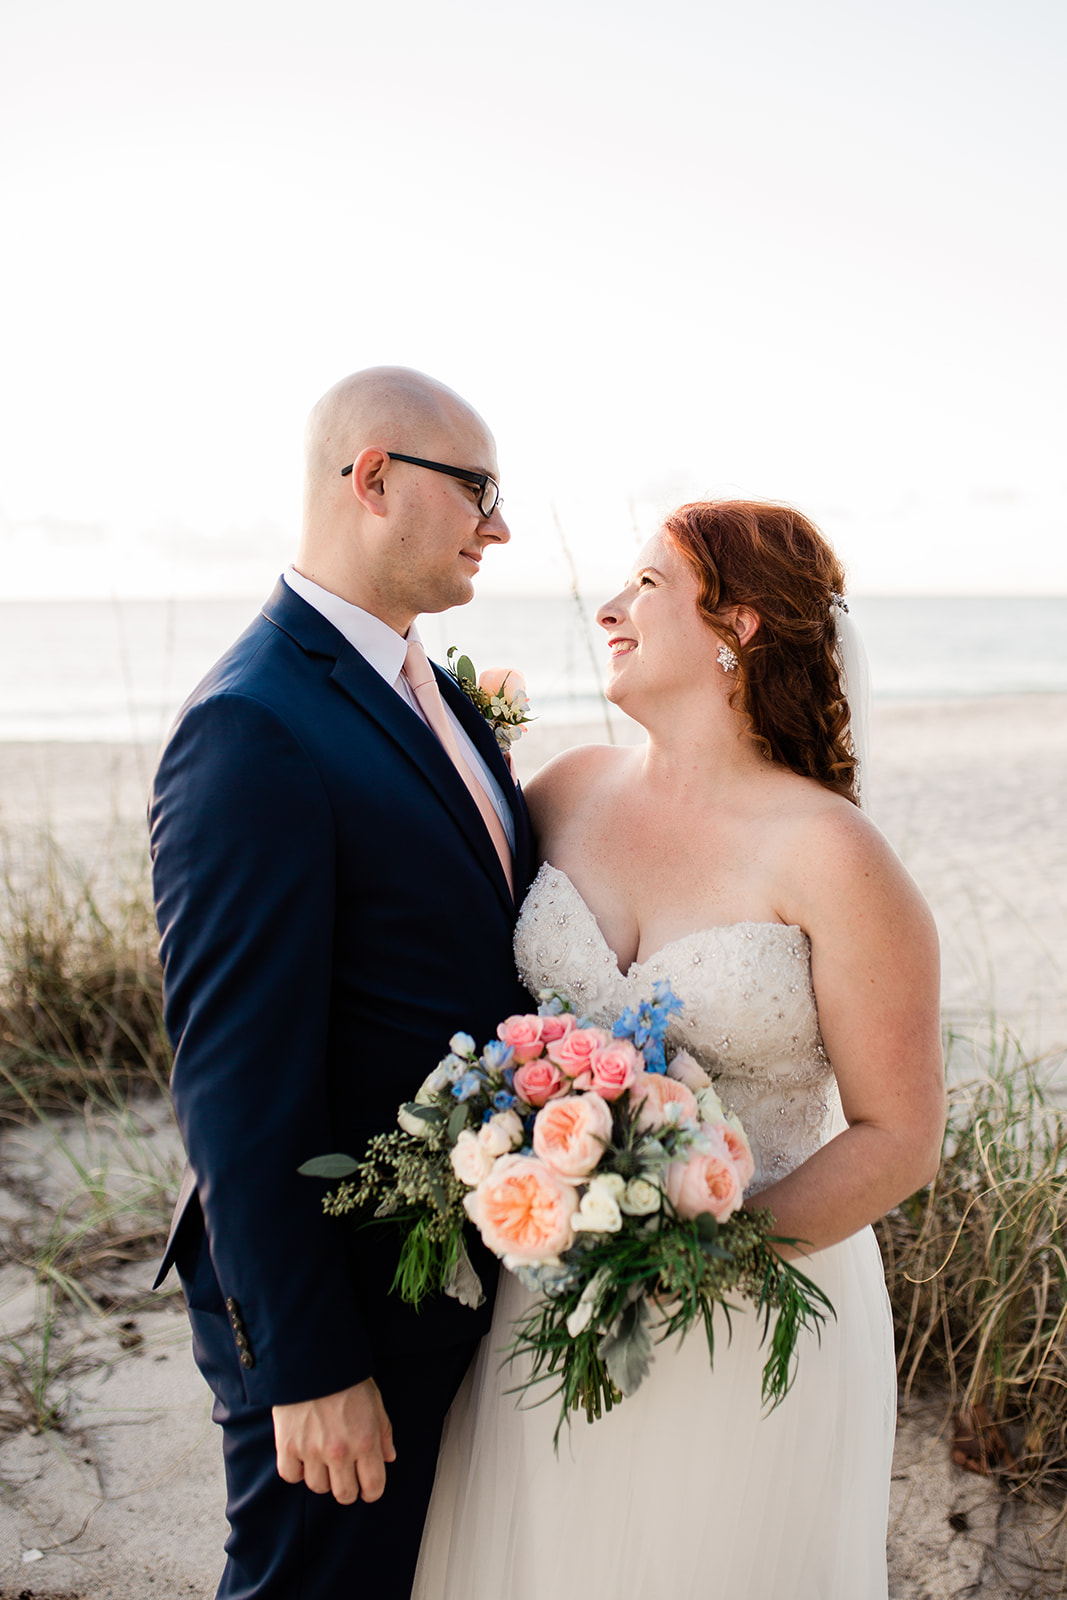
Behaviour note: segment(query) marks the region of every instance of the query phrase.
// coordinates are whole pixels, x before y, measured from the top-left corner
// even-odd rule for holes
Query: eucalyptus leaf
[[[460,1304],[472,1309],[478,1309],[485,1301],[485,1294],[481,1281],[470,1260],[465,1247],[461,1242],[458,1256],[447,1281],[444,1286],[445,1294],[458,1300]]]
[[[297,1171],[301,1175],[331,1179],[346,1178],[357,1170],[359,1163],[351,1156],[335,1153],[310,1159],[298,1167]]]
[[[447,1212],[448,1204],[445,1191],[437,1177],[430,1175],[428,1181],[431,1194],[437,1209],[442,1213]]]
[[[696,1218],[696,1229],[701,1241],[716,1241],[720,1230],[720,1225],[714,1216],[709,1212],[702,1212]]]
[[[598,1345],[598,1352],[613,1383],[625,1396],[635,1392],[649,1372],[653,1347],[648,1327],[651,1317],[646,1300],[642,1298],[626,1307],[609,1333],[602,1338]]]
[[[453,1144],[458,1140],[459,1134],[467,1127],[468,1115],[468,1110],[465,1103],[459,1102],[451,1112],[448,1122],[448,1137]]]
[[[473,664],[468,656],[461,654],[455,665],[455,674],[461,682],[468,682],[473,685],[478,681]]]
[[[402,1107],[403,1111],[415,1118],[436,1125],[444,1122],[444,1115],[438,1107],[418,1104],[414,1102],[406,1102]]]

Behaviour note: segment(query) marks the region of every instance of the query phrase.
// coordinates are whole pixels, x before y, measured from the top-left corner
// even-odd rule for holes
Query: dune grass
[[[0,1120],[78,1107],[88,1097],[120,1105],[130,1093],[147,1088],[163,1090],[169,1075],[170,1051],[162,1019],[162,980],[156,952],[155,928],[144,870],[127,876],[107,873],[108,902],[103,906],[91,878],[74,870],[54,844],[43,843],[39,867],[28,885],[19,885],[8,870],[0,884]]]
[[[1034,1060],[1007,1031],[992,1026],[983,1042],[949,1033],[950,1112],[938,1178],[878,1224],[894,1318],[903,1393],[933,1383],[950,1391],[961,1425],[982,1468],[998,1471],[1006,1486],[1037,1490],[1062,1500],[1067,1489],[1067,1103],[1067,1060],[1061,1055]]]

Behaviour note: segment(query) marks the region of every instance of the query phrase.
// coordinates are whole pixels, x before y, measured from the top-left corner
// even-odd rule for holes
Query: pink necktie
[[[496,849],[510,889],[514,896],[511,850],[505,830],[491,801],[461,753],[431,666],[422,645],[412,640],[408,645],[403,671],[429,726],[445,749],[478,807]]]

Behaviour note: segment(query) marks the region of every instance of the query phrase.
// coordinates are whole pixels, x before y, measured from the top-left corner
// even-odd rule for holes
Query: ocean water
[[[0,602],[0,740],[157,741],[164,735],[182,701],[214,661],[256,615],[259,600]],[[882,699],[934,699],[1067,690],[1067,597],[1003,598],[861,597],[849,600],[868,647],[875,695]],[[511,664],[524,670],[535,713],[549,723],[575,723],[599,716],[599,681],[606,659],[603,633],[591,622],[592,608],[565,596],[482,597],[460,611],[420,620],[420,631],[431,657],[443,662],[452,643],[471,656],[477,668]]]

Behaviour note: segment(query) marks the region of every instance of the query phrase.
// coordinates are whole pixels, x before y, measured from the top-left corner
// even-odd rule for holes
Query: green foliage
[[[157,938],[147,885],[142,879],[116,885],[105,910],[90,879],[74,871],[53,844],[44,843],[38,872],[29,886],[17,886],[8,874],[0,885],[0,1121],[34,1114],[38,1111],[77,1108],[88,1098],[120,1106],[127,1095],[140,1087],[166,1088],[171,1058],[162,1016],[162,979],[156,952]]]
[[[517,1324],[508,1358],[528,1360],[530,1376],[520,1390],[554,1379],[557,1385],[546,1398],[559,1396],[561,1408],[555,1439],[571,1411],[581,1411],[592,1422],[639,1385],[652,1358],[652,1316],[644,1290],[657,1283],[662,1317],[658,1340],[684,1335],[697,1325],[703,1326],[712,1365],[715,1352],[714,1313],[720,1307],[728,1323],[731,1309],[762,1318],[764,1342],[770,1334],[770,1350],[763,1374],[763,1397],[772,1409],[784,1398],[792,1381],[796,1344],[802,1329],[817,1330],[834,1309],[822,1291],[776,1252],[771,1213],[739,1212],[721,1227],[710,1217],[607,1235],[590,1235],[573,1278],[557,1296],[537,1303]],[[731,1308],[730,1295],[749,1303]]]
[[[950,1108],[941,1164],[937,1179],[877,1225],[895,1320],[899,1367],[906,1392],[923,1380],[947,1386],[960,1407],[984,1406],[1008,1439],[1015,1461],[1014,1480],[1021,1485],[1054,1489],[1059,1496],[1067,1484],[1067,1113],[1052,1084],[1063,1085],[1064,1059],[1030,1060],[1010,1035],[996,1033],[982,1045],[949,1035]],[[959,1083],[961,1072],[978,1067],[979,1075]]]

